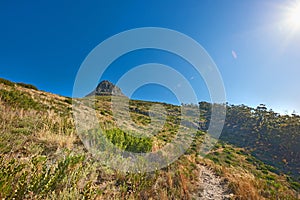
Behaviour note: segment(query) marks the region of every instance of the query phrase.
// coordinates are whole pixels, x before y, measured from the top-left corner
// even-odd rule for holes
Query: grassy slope
[[[220,139],[236,146],[248,149],[251,153],[253,155],[260,160],[273,166],[277,173],[283,173],[291,175],[290,181],[295,189],[299,190],[300,184],[300,154],[299,150],[300,140],[300,116],[296,115],[288,116],[290,115],[280,115],[268,109],[264,106],[255,109],[243,105],[237,106],[231,105],[227,107],[227,114],[225,124]]]
[[[75,132],[71,106],[71,99],[39,91],[28,85],[15,84],[4,80],[0,80],[0,130],[1,134],[0,143],[0,198],[33,199],[80,199],[84,198],[111,199],[122,199],[126,198],[135,199],[189,199],[193,191],[199,189],[195,187],[199,173],[199,164],[206,165],[214,170],[229,183],[230,190],[236,195],[232,198],[247,199],[296,199],[294,191],[284,174],[280,175],[273,173],[274,169],[251,156],[246,150],[225,144],[219,144],[207,158],[201,158],[197,155],[204,133],[199,131],[193,144],[186,154],[180,157],[178,161],[163,169],[152,173],[124,174],[97,163],[86,150]],[[166,104],[162,104],[168,111],[167,122],[157,136],[152,139],[151,146],[153,151],[170,141],[178,128],[177,120],[179,113],[178,107]],[[102,128],[119,132],[111,115],[109,97],[98,97],[95,104],[99,113],[98,118]],[[147,125],[150,118],[146,114],[152,102],[130,101],[131,118],[140,126]],[[124,122],[124,126],[134,131],[134,126],[128,122]],[[86,105],[94,104],[92,99],[83,99]]]

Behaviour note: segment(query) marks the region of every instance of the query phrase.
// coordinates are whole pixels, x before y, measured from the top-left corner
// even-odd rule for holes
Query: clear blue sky
[[[66,96],[71,96],[75,77],[82,62],[91,50],[101,42],[113,35],[128,29],[151,26],[170,28],[181,32],[193,38],[205,48],[217,65],[222,75],[229,103],[255,106],[262,102],[277,111],[292,110],[300,111],[300,94],[299,90],[300,80],[300,28],[297,30],[285,21],[289,10],[294,4],[291,0],[265,1],[257,0],[191,1],[75,1],[8,1],[0,0],[0,77],[6,78],[13,81],[30,83],[36,85],[39,89]],[[179,69],[187,69],[189,65],[177,57],[164,52],[152,50],[145,50],[131,53],[121,57],[114,62],[107,71],[104,78],[116,82],[120,76],[134,66],[149,62],[164,63]],[[170,93],[156,86],[146,86],[135,93],[135,98],[159,100],[173,102],[174,98]],[[203,96],[203,100],[210,100],[200,78],[191,81]],[[187,70],[187,74],[192,75],[192,71]]]

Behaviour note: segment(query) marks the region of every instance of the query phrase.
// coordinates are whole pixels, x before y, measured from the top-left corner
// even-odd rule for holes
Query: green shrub
[[[298,182],[292,182],[290,183],[292,187],[292,188],[296,190],[296,191],[300,191],[300,183]]]
[[[12,82],[8,80],[1,78],[0,79],[0,83],[10,86],[14,86],[16,85]]]
[[[84,158],[83,156],[66,156],[66,158],[57,162],[56,164],[50,165],[49,164],[46,156],[37,156],[28,161],[23,163],[18,160],[14,158],[0,157],[0,194],[1,198],[8,199],[46,199],[47,196],[51,194],[58,194],[65,189],[71,188],[75,186],[79,180],[81,171],[83,169],[81,164]],[[86,199],[83,196],[82,199]]]
[[[18,107],[26,109],[32,108],[37,110],[42,108],[42,105],[33,100],[30,96],[23,92],[21,92],[17,90],[8,91],[6,90],[0,90],[0,99],[6,103],[7,104],[13,107]]]
[[[17,85],[18,85],[25,88],[37,90],[39,89],[35,86],[31,84],[21,83],[17,83]]]
[[[33,132],[28,128],[27,127],[25,128],[13,128],[11,132],[14,134],[16,134],[29,135]]]
[[[120,129],[116,128],[106,130],[103,132],[106,139],[110,142],[115,146],[123,150],[125,150],[131,152],[139,153],[144,152],[150,152],[152,149],[152,139],[147,137],[138,137],[134,135],[137,135],[133,132],[125,132]],[[95,129],[93,130],[89,130],[87,134],[88,134],[89,139],[94,137],[94,141],[100,149],[104,147],[102,143],[101,145],[102,139],[100,130]]]
[[[69,104],[72,104],[72,98],[67,97],[64,101],[65,102]]]
[[[144,152],[150,152],[152,148],[152,139],[150,138],[143,138],[134,136],[134,133],[130,133],[122,131],[123,130],[118,129],[114,128],[116,129],[107,130],[105,133],[106,137],[115,145],[124,150],[137,153]]]
[[[265,179],[273,181],[275,180],[275,176],[270,174],[266,174],[268,175],[265,175]]]

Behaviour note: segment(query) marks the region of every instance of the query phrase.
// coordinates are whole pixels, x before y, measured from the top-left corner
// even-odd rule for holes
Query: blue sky
[[[280,112],[296,110],[300,112],[300,94],[299,90],[300,80],[300,29],[296,29],[286,22],[286,18],[295,2],[291,0],[265,1],[258,0],[192,1],[54,1],[0,1],[0,77],[6,78],[13,81],[30,83],[36,85],[39,89],[66,96],[71,96],[76,74],[81,64],[90,51],[107,38],[125,30],[142,27],[163,27],[179,31],[191,37],[203,46],[210,55],[218,67],[223,79],[228,103],[255,106],[264,102],[268,107]],[[174,55],[159,51],[151,50],[142,50],[122,56],[112,64],[102,78],[115,82],[127,71],[136,65],[151,62],[163,63],[185,72],[187,76],[192,77],[193,71],[187,63]],[[176,102],[175,97],[167,90],[155,85],[149,85],[139,89],[134,95],[135,98]],[[197,77],[191,81],[202,100],[209,100],[208,94],[201,77]]]

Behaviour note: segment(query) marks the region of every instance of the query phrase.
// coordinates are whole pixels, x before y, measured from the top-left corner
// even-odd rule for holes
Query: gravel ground
[[[234,195],[229,193],[227,185],[225,181],[214,173],[214,172],[205,166],[200,165],[202,166],[199,166],[201,170],[199,176],[199,181],[198,185],[199,189],[193,196],[193,199],[200,200],[227,200],[232,199],[229,197],[234,197],[232,196]]]

